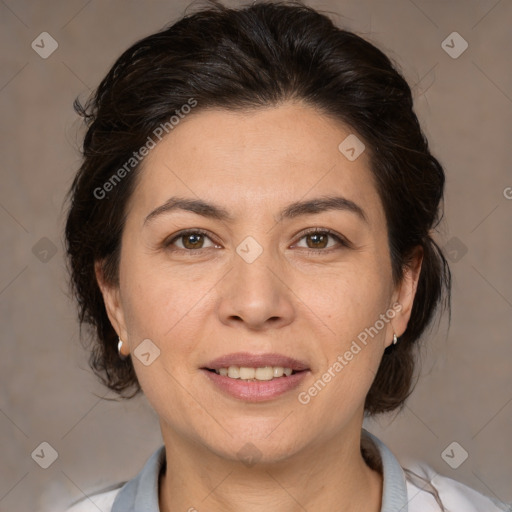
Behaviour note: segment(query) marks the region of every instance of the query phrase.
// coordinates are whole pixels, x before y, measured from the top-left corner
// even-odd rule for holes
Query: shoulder
[[[73,504],[63,512],[98,512],[99,509],[103,512],[110,512],[112,508],[115,498],[121,489],[121,485],[116,488],[93,494],[88,497],[84,498]]]
[[[158,496],[159,474],[165,463],[165,445],[161,445],[149,458],[142,469],[135,477],[128,481],[122,482],[88,495],[77,502],[72,504],[63,512],[112,512],[113,508],[117,511],[127,512],[129,510],[134,510],[134,505],[138,510],[142,505],[145,510],[158,511]]]
[[[442,505],[446,511],[483,512],[512,512],[512,506],[486,496],[468,486],[450,478],[439,474],[431,467],[423,463],[415,463],[404,467],[409,505],[409,512],[439,512],[443,511]]]

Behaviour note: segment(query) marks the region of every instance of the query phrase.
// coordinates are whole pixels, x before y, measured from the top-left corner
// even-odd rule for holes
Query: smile
[[[294,373],[293,369],[279,366],[266,366],[254,368],[253,367],[237,366],[231,366],[214,370],[219,375],[233,379],[239,379],[247,381],[257,380],[258,381],[270,381],[275,378],[279,378],[284,376],[288,377]]]

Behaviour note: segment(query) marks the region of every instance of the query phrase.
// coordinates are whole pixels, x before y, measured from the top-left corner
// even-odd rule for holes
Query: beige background
[[[86,363],[86,354],[80,345],[74,307],[67,296],[62,240],[62,200],[80,160],[76,145],[81,133],[71,103],[78,94],[83,99],[96,86],[119,54],[132,43],[181,15],[187,1],[83,0],[32,2],[20,0],[0,0],[0,184],[0,309],[1,313],[0,404],[0,511],[52,511],[92,491],[134,476],[161,442],[157,418],[143,397],[123,404],[100,399],[114,396],[97,383]],[[512,202],[503,194],[512,184],[511,163],[512,81],[510,57],[512,50],[512,2],[508,0],[328,0],[308,2],[312,6],[331,10],[336,21],[378,44],[399,63],[414,90],[418,112],[432,147],[447,170],[446,218],[439,241],[450,244],[454,282],[452,326],[448,332],[444,321],[422,351],[422,378],[403,412],[367,426],[382,438],[400,459],[421,458],[440,472],[505,501],[512,501],[512,342],[512,319],[511,227]],[[451,442],[457,441],[470,455],[458,469],[449,468],[440,455]],[[50,33],[60,46],[48,59],[42,59],[30,45],[43,30]],[[45,440],[58,452],[58,459],[46,470],[37,466],[30,454]],[[440,45],[451,32],[458,31],[470,46],[458,59],[451,58]]]

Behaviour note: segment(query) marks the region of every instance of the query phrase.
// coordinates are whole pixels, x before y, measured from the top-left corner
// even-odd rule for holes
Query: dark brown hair
[[[84,107],[75,100],[75,109],[84,119],[88,128],[83,143],[83,161],[70,190],[70,206],[65,232],[72,287],[78,301],[80,323],[90,325],[95,331],[90,361],[91,367],[107,386],[124,397],[132,397],[141,390],[130,358],[124,361],[118,357],[116,333],[109,321],[94,270],[95,261],[102,262],[105,280],[117,285],[120,245],[127,204],[136,186],[135,179],[140,163],[128,169],[125,164],[148,140],[159,126],[192,100],[197,104],[191,114],[213,107],[231,110],[243,110],[276,106],[290,100],[298,100],[347,125],[363,140],[369,151],[375,182],[385,210],[394,282],[399,283],[415,249],[422,247],[423,262],[410,321],[398,344],[389,346],[385,351],[377,374],[364,404],[368,415],[394,410],[402,405],[412,389],[415,363],[415,345],[431,322],[439,305],[450,307],[450,273],[446,260],[431,235],[443,215],[440,209],[445,179],[442,166],[431,153],[414,111],[410,87],[386,55],[373,45],[351,32],[337,28],[328,17],[298,2],[262,2],[238,9],[227,8],[211,1],[205,8],[185,16],[171,26],[136,43],[120,56]],[[112,184],[112,176],[124,166],[123,177]]]

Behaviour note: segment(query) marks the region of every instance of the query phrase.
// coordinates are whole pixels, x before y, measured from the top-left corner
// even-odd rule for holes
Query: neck
[[[379,512],[381,508],[382,492],[382,475],[368,466],[361,453],[360,444],[361,428],[326,441],[308,447],[290,457],[276,462],[247,466],[240,461],[229,460],[216,454],[206,447],[162,429],[166,450],[166,460],[171,461],[161,475],[159,487],[160,512],[173,512],[177,510],[198,511],[206,509],[212,512],[232,512],[243,510],[254,512],[264,512],[275,509],[285,512],[302,512],[306,510],[331,510]]]

